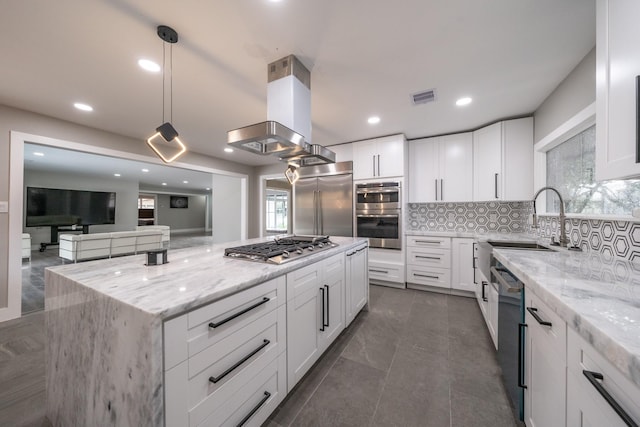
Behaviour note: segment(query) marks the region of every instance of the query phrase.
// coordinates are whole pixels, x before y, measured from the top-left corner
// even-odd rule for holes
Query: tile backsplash
[[[499,232],[508,232],[529,233],[542,238],[559,237],[559,219],[557,215],[539,215],[539,228],[533,229],[530,224],[531,201],[497,202],[433,203],[411,203],[407,205],[406,224],[406,231],[455,231],[460,232],[469,231],[478,233]],[[572,244],[578,246],[584,251],[599,252],[604,260],[626,260],[640,263],[640,221],[624,221],[576,218],[568,218],[566,222],[567,234]]]
[[[476,202],[454,203],[447,202],[441,203],[408,203],[407,224],[407,231],[471,231],[480,233],[495,232],[528,232],[527,220],[532,204],[528,201],[517,202]]]

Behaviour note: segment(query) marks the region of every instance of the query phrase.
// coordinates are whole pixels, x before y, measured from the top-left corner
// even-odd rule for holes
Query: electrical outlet
[[[8,201],[0,201],[0,213],[8,213]]]

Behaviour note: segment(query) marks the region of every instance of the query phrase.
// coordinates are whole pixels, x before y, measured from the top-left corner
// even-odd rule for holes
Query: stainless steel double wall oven
[[[356,184],[356,219],[355,223],[356,237],[369,238],[369,246],[375,248],[402,249],[402,198],[401,183],[396,181],[388,182],[362,183]]]

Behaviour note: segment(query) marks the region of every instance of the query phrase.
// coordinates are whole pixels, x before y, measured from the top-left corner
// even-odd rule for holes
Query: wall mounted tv
[[[79,191],[75,190],[28,187],[26,195],[26,227],[49,226],[57,226],[111,224],[115,224],[115,214],[116,192]]]

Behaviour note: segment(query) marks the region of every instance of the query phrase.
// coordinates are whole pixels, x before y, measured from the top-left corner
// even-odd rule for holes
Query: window
[[[267,191],[266,202],[266,231],[287,232],[288,228],[288,214],[287,210],[288,204],[288,192],[268,189]]]
[[[155,203],[155,198],[152,196],[139,196],[138,201],[138,209],[154,209]]]
[[[556,188],[562,194],[565,204],[566,213],[626,215],[630,215],[633,208],[640,207],[640,180],[627,180],[595,181],[595,125],[546,152],[546,185]],[[559,212],[559,201],[556,195],[551,192],[547,192],[547,212]]]

